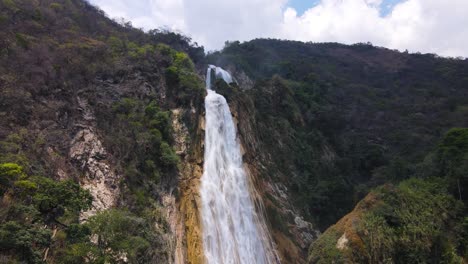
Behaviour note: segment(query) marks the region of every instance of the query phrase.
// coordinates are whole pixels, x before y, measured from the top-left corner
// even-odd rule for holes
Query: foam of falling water
[[[209,65],[208,68],[207,78],[206,79],[207,89],[210,89],[211,87],[211,71],[214,70],[216,78],[221,79],[222,79],[228,84],[232,83],[234,82],[232,76],[226,71],[220,67],[215,66],[213,65]]]
[[[205,99],[206,117],[204,167],[200,191],[202,204],[201,213],[203,228],[203,242],[206,261],[211,264],[277,263],[268,234],[260,218],[256,213],[253,200],[251,196],[247,176],[243,166],[239,143],[236,137],[236,131],[229,107],[224,97],[211,90],[211,71],[215,70],[217,78],[222,78],[228,83],[232,82],[232,78],[229,73],[218,67],[210,65],[208,69],[207,80],[207,89],[208,94]]]

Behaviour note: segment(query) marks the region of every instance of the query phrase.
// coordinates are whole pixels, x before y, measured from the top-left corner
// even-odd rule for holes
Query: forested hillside
[[[147,33],[132,27],[130,23],[118,23],[107,18],[102,11],[81,0],[45,1],[19,0],[1,0],[0,5],[0,186],[1,193],[0,228],[0,262],[5,263],[114,263],[124,261],[134,263],[168,263],[174,256],[174,244],[162,197],[168,197],[177,184],[181,160],[176,153],[171,109],[178,107],[192,132],[196,122],[182,110],[191,106],[202,107],[204,89],[200,77],[196,74],[192,60],[203,58],[203,48],[191,45],[190,39],[174,33],[155,30]]]
[[[372,263],[390,261],[398,263],[440,262],[443,254],[466,255],[466,249],[466,204],[468,191],[467,170],[466,129],[451,129],[468,125],[468,60],[438,57],[432,54],[408,54],[363,44],[349,46],[332,43],[317,44],[275,40],[261,39],[243,43],[229,42],[223,50],[207,55],[207,62],[226,67],[237,74],[243,95],[255,106],[255,130],[258,134],[262,151],[270,153],[271,169],[263,176],[285,183],[296,205],[308,219],[324,230],[341,218],[369,193],[385,195],[384,205],[371,199],[380,209],[365,213],[373,214],[366,224],[382,227],[377,235],[362,227],[359,239],[378,239],[378,246],[361,241],[361,247],[380,255],[368,257],[362,252],[350,259],[357,263]],[[331,258],[319,258],[324,254],[333,254],[340,251],[335,246],[346,228],[341,226],[338,231],[327,231],[312,248],[310,262],[331,263]],[[425,253],[412,251],[416,238],[425,240],[420,247],[425,249]],[[375,221],[386,221],[392,235],[384,233],[386,226]],[[321,250],[321,243],[327,243],[332,253]],[[399,247],[410,252],[392,251]],[[282,219],[289,225],[293,219]],[[422,228],[415,232],[407,228]],[[422,214],[428,218],[417,218]],[[390,194],[399,198],[389,198]],[[347,229],[358,228],[353,225]]]

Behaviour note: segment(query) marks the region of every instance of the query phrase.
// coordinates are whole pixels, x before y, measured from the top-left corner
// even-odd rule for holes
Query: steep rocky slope
[[[256,189],[256,198],[260,206],[258,210],[263,213],[266,217],[273,240],[276,244],[278,253],[282,263],[303,263],[306,258],[306,253],[310,244],[319,234],[318,228],[314,227],[311,223],[305,221],[301,215],[291,202],[291,198],[287,188],[278,178],[285,177],[280,170],[276,172],[273,157],[274,153],[264,151],[262,143],[258,136],[259,134],[258,120],[255,114],[256,110],[253,101],[245,92],[242,88],[248,86],[243,83],[228,86],[222,81],[218,80],[214,88],[219,93],[223,94],[229,103],[234,118],[237,125],[237,129],[243,151],[243,160],[252,180],[252,184]]]
[[[1,163],[10,168],[10,164],[20,164],[19,171],[2,170],[2,187],[8,195],[3,196],[1,219],[2,240],[1,253],[2,262],[16,259],[37,262],[43,259],[49,262],[67,263],[80,262],[86,259],[126,260],[132,262],[184,263],[187,258],[186,248],[196,240],[198,223],[192,221],[197,215],[193,181],[200,175],[201,151],[199,119],[202,115],[203,86],[187,53],[195,55],[199,49],[190,45],[187,38],[171,33],[153,32],[149,34],[106,18],[102,12],[83,1],[25,1],[0,1],[1,33],[0,85],[1,89],[0,112]],[[44,215],[42,205],[36,203],[39,194],[35,186],[40,183],[32,175],[41,175],[58,181],[71,180],[78,183],[91,194],[93,201],[88,209],[80,213],[58,200],[56,206],[65,212],[52,219],[44,219],[33,214],[18,215],[13,212],[22,207]],[[12,225],[19,225],[28,238],[21,243],[16,236],[8,237]],[[41,243],[32,234],[44,228],[55,231]],[[98,244],[89,244],[88,229],[97,235]],[[18,183],[25,177],[34,189],[25,189]],[[199,254],[188,250],[189,258],[197,259]],[[130,234],[127,230],[141,225],[142,229]],[[112,231],[120,235],[115,238],[109,236]],[[111,209],[107,215],[99,213]],[[54,193],[50,193],[50,199],[55,199]]]

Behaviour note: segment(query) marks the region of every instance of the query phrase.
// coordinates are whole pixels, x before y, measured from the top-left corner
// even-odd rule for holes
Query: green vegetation
[[[309,262],[312,263],[322,264],[333,263],[345,263],[343,253],[335,246],[340,236],[335,230],[330,230],[311,245],[311,249],[309,253]]]
[[[437,164],[440,169],[439,169],[438,173],[448,178],[450,189],[454,196],[465,202],[468,202],[468,194],[466,189],[468,185],[468,128],[454,128],[448,132],[439,146],[436,154],[437,156]]]
[[[122,257],[126,257],[130,263],[145,263],[163,261],[167,261],[167,252],[169,246],[165,244],[161,231],[168,228],[161,216],[159,210],[148,207],[138,216],[130,212],[116,209],[102,212],[80,224],[78,220],[78,213],[90,208],[92,198],[88,191],[81,189],[79,185],[69,180],[63,181],[58,181],[43,177],[32,177],[25,174],[21,166],[12,163],[0,164],[0,173],[2,197],[0,216],[0,247],[3,254],[7,254],[8,258],[15,259],[29,263],[42,263],[45,249],[54,246],[59,248],[51,255],[56,263],[82,263],[88,261],[95,263],[118,263]],[[156,228],[153,223],[159,223],[164,229]],[[53,231],[56,235],[52,236]]]
[[[374,187],[390,182],[396,184],[408,178],[418,170],[414,165],[422,162],[428,152],[432,150],[444,133],[453,127],[467,127],[467,113],[468,61],[448,58],[439,58],[431,54],[413,54],[401,53],[367,44],[358,44],[350,46],[334,43],[307,43],[266,39],[259,39],[247,42],[229,42],[222,51],[209,54],[205,62],[225,67],[229,66],[246,73],[254,82],[253,88],[232,99],[252,106],[249,110],[255,117],[253,131],[257,133],[261,151],[267,154],[257,153],[269,169],[265,174],[273,181],[281,181],[287,185],[296,205],[307,218],[323,229],[334,223],[345,214]],[[439,172],[434,176],[451,174],[453,183],[449,188],[456,192],[459,184],[463,197],[463,190],[466,185],[465,158],[459,157],[458,161],[439,161],[453,164],[451,168],[459,168],[458,173],[453,170]]]
[[[59,11],[63,9],[63,6],[59,3],[53,2],[55,3],[51,3],[49,7],[54,10]]]
[[[347,249],[339,250],[341,262],[346,260],[356,263],[462,263],[468,254],[466,221],[467,217],[467,207],[460,198],[457,188],[457,181],[453,181],[453,174],[443,172],[449,171],[454,161],[462,161],[468,152],[466,145],[466,133],[468,129],[455,128],[449,131],[435,150],[419,165],[410,179],[402,181],[397,185],[385,185],[374,189],[371,193],[376,197],[371,206],[366,206],[362,216],[355,220],[355,225],[351,227],[342,227],[340,223],[330,229],[311,247],[310,258],[312,263],[331,263],[337,250],[335,246],[341,233],[337,234],[337,230],[342,230],[346,233],[355,232],[358,237],[350,240]],[[428,161],[428,157],[433,157],[433,164]],[[442,173],[435,177],[434,172]],[[448,157],[447,151],[451,153]]]
[[[389,259],[393,259],[397,263],[420,263],[432,261],[436,263],[459,263],[461,259],[457,255],[458,241],[454,241],[455,233],[459,228],[460,215],[462,206],[447,191],[446,183],[440,179],[411,179],[401,183],[396,190],[389,190],[382,188],[375,191],[381,195],[383,204],[378,206],[365,216],[360,227],[368,255],[367,262],[384,262]]]
[[[0,0],[0,165],[0,263],[41,263],[47,251],[47,263],[115,263],[127,258],[130,263],[168,263],[171,254],[166,243],[170,233],[161,211],[161,193],[173,189],[176,184],[180,160],[173,147],[170,109],[193,106],[198,108],[203,97],[202,81],[196,73],[193,61],[200,61],[204,56],[203,48],[181,34],[156,29],[146,33],[125,21],[115,21],[106,17],[102,11],[83,0],[43,1]],[[83,178],[85,168],[69,158],[70,147],[77,132],[83,125],[92,127],[107,151],[106,155],[94,157],[96,160],[105,159],[111,169],[121,176],[119,206],[127,210],[114,209],[80,224],[78,219],[79,211],[88,210],[91,200],[89,193],[79,187],[78,181]],[[172,83],[165,78],[166,69],[172,66],[176,69],[176,81]],[[97,233],[102,243],[90,243]]]
[[[159,244],[159,241],[163,241],[156,229],[150,224],[152,219],[148,216],[142,218],[123,210],[108,210],[100,213],[90,219],[86,224],[70,227],[67,232],[67,238],[71,243],[59,255],[59,263],[82,263],[88,261],[95,263],[119,263],[124,257],[130,263],[146,263],[163,261],[167,261],[166,256],[167,245]]]
[[[35,176],[31,178],[25,174],[22,167],[13,163],[0,164],[0,174],[2,195],[6,195],[11,196],[15,199],[31,206],[44,216],[44,222],[58,222],[57,218],[62,216],[66,211],[75,212],[79,212],[83,210],[89,209],[92,199],[88,191],[82,190],[78,184],[70,180],[62,181],[56,181],[49,178]]]
[[[92,199],[88,191],[81,189],[78,184],[71,181],[58,181],[43,177],[32,177],[26,174],[21,166],[13,163],[2,163],[0,167],[0,186],[2,198],[0,216],[0,247],[4,253],[8,252],[10,256],[16,256],[19,260],[31,263],[42,263],[42,251],[52,244],[51,230],[43,227],[57,227],[68,228],[69,222],[78,222],[78,212],[90,208]],[[64,219],[67,223],[61,223]]]
[[[177,192],[177,176],[181,160],[174,150],[171,109],[179,108],[191,134],[203,106],[204,88],[198,72],[207,63],[232,67],[238,71],[240,85],[228,86],[220,80],[215,85],[246,120],[240,119],[239,132],[258,153],[246,153],[267,180],[284,184],[296,208],[319,229],[324,230],[346,214],[368,193],[376,197],[376,202],[364,210],[353,226],[344,227],[355,231],[349,238],[352,252],[336,249],[336,242],[343,233],[331,228],[311,247],[310,260],[314,263],[336,263],[353,261],[360,263],[460,263],[468,254],[468,218],[467,214],[468,162],[468,102],[468,61],[441,57],[431,54],[406,54],[362,44],[348,46],[335,43],[309,43],[261,39],[243,43],[229,41],[223,51],[205,55],[203,48],[186,36],[158,29],[146,33],[125,21],[114,21],[104,17],[104,12],[81,0],[45,1],[21,0],[0,0],[0,262],[41,263],[46,251],[51,263],[115,263],[127,258],[130,263],[166,263],[170,257],[168,238],[170,232],[161,209],[161,193]],[[92,157],[106,160],[117,175],[123,175],[120,184],[121,194],[117,208],[102,212],[83,223],[79,222],[79,212],[91,207],[91,195],[77,184],[83,176],[83,165],[69,159],[71,143],[78,130],[90,128],[100,138],[106,150],[106,157]],[[274,229],[290,237],[293,221],[272,200],[265,211]],[[253,81],[252,89],[244,89],[242,71]]]
[[[41,249],[43,249],[50,245],[50,240],[51,234],[49,230],[38,227],[40,226],[23,225],[15,221],[9,221],[0,225],[0,246],[3,250],[7,250],[17,256],[19,260],[29,263],[42,263]]]
[[[176,103],[183,105],[189,105],[190,101],[195,99],[200,100],[203,96],[205,91],[200,78],[196,72],[195,73],[195,68],[193,63],[187,55],[187,54],[180,52],[171,52],[171,54],[173,61],[171,66],[167,68],[166,73],[166,79],[168,84],[173,87],[178,87],[170,92],[176,99]]]
[[[122,187],[129,192],[124,195],[136,214],[157,204],[159,187],[176,181],[177,171],[180,161],[172,146],[173,139],[172,135],[171,112],[162,110],[155,101],[146,102],[129,98],[123,98],[120,102],[115,102],[107,112],[101,112],[102,118],[101,129],[106,132],[105,140],[107,147],[122,164],[123,173],[125,177],[122,181]],[[113,118],[105,118],[108,116]]]
[[[12,0],[2,0],[3,5],[7,8],[11,10],[16,10],[17,8],[14,1]]]
[[[461,263],[461,256],[466,256],[466,242],[458,233],[463,227],[462,204],[447,192],[447,184],[441,178],[419,179],[413,179],[405,180],[397,186],[388,186],[380,187],[372,192],[378,199],[373,207],[367,210],[362,217],[355,221],[356,226],[352,227],[359,237],[348,242],[345,249],[340,250],[336,248],[337,240],[343,234],[337,232],[337,227],[333,227],[329,230],[312,245],[310,253],[310,262],[315,263],[347,262],[358,263]],[[351,232],[348,228],[346,232]]]

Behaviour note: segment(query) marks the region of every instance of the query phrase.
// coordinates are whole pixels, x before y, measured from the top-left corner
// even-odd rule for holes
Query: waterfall
[[[230,110],[225,98],[211,89],[211,74],[214,70],[216,78],[222,79],[228,84],[233,82],[231,75],[221,68],[210,65],[207,72],[206,83],[208,93],[205,99],[206,117],[204,167],[200,192],[202,205],[201,212],[203,235],[203,242],[205,258],[208,264],[224,264],[231,263],[235,264],[252,263],[278,263],[277,259],[272,246],[270,238],[261,215],[256,213],[253,199],[250,190],[247,174],[243,165],[239,142],[236,136],[236,130]]]

